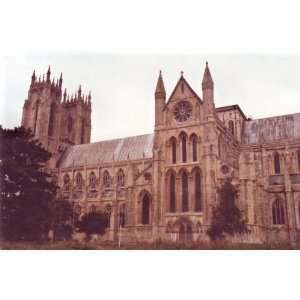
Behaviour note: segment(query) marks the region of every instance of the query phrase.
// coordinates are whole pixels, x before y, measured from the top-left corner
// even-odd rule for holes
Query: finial
[[[181,73],[181,77],[183,77],[184,72],[183,71],[179,72]]]
[[[62,78],[62,72],[60,75],[59,84],[59,88],[63,87],[62,86],[63,79]]]
[[[35,71],[34,69],[31,79],[31,84],[34,84],[36,79]]]
[[[41,82],[41,76],[39,76],[39,82]]]
[[[50,82],[50,76],[51,74],[50,65],[49,65],[47,73],[47,82]]]
[[[67,92],[66,91],[66,87],[64,90],[64,95],[63,93],[64,102],[66,100]]]
[[[44,82],[44,73],[42,77],[42,82]]]
[[[88,100],[89,101],[91,101],[91,91],[89,91]]]
[[[82,90],[81,89],[81,85],[79,85],[78,94],[78,98],[81,98],[81,94]]]

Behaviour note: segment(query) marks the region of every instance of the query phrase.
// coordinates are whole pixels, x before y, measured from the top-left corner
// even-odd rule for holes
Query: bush
[[[62,223],[54,226],[54,240],[59,241],[63,241],[70,240],[72,237],[73,229],[72,225],[68,224],[64,224]]]
[[[235,204],[235,200],[237,196],[237,192],[235,188],[228,179],[221,187],[218,191],[219,195],[219,202],[216,208],[214,209],[213,214],[212,222],[207,232],[212,241],[224,239],[226,234],[232,236],[237,233],[239,234],[243,233],[247,233],[248,231],[245,221],[242,217],[242,214],[238,207]]]
[[[79,230],[82,232],[86,233],[88,239],[90,239],[90,235],[93,234],[98,234],[103,235],[107,226],[107,219],[106,215],[102,212],[100,211],[96,211],[98,212],[91,212],[84,215],[78,225],[79,225]]]

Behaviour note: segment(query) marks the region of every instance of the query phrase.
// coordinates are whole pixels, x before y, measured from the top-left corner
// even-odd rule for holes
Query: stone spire
[[[162,72],[160,70],[159,75],[159,77],[157,83],[155,92],[155,96],[156,98],[161,97],[165,98],[166,97],[166,93],[164,85],[162,76]]]
[[[213,82],[211,74],[208,66],[208,62],[206,62],[206,65],[203,77],[202,84],[202,90],[209,89],[213,89],[214,87],[214,82]]]

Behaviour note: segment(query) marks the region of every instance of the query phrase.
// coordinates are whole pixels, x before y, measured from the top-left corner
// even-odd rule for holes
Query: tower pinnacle
[[[160,70],[158,79],[155,92],[155,97],[159,97],[161,96],[165,98],[166,97],[166,93],[163,81],[162,74],[161,70]]]
[[[35,83],[36,79],[35,71],[34,69],[31,79],[31,85],[33,85]]]
[[[209,69],[208,62],[206,62],[205,70],[204,73],[202,83],[202,90],[207,89],[213,89],[214,87],[214,82],[213,82],[211,74]]]
[[[62,73],[60,74],[59,85],[60,90],[61,89],[63,80],[62,77]]]
[[[47,82],[50,82],[50,76],[51,74],[50,65],[49,65],[47,73]]]

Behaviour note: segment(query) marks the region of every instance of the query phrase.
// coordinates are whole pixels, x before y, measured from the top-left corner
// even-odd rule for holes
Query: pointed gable
[[[202,100],[197,94],[191,87],[184,77],[182,73],[181,76],[178,81],[167,102],[164,109],[168,106],[169,102],[177,98],[196,98],[202,105]]]

